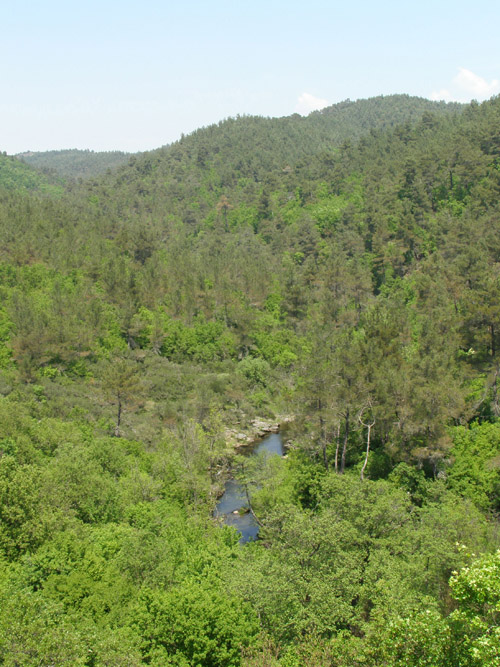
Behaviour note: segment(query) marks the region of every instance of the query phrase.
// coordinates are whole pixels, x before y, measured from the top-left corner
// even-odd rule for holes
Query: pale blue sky
[[[419,2],[354,0],[347,2],[276,0],[245,2],[222,0],[173,2],[152,0],[79,0],[0,0],[0,151],[14,152],[68,148],[144,150],[161,146],[196,128],[238,114],[285,115],[340,101],[394,93],[460,100],[485,99],[500,92],[500,51],[498,35],[500,4],[495,1],[423,0]]]

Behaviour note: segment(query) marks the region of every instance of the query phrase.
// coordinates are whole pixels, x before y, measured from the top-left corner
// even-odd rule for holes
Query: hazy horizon
[[[3,31],[0,79],[4,95],[0,102],[0,150],[12,154],[76,148],[98,151],[146,151],[166,145],[197,129],[236,115],[285,116],[295,113],[305,114],[346,99],[363,99],[398,92],[436,100],[469,102],[472,98],[481,101],[500,92],[500,58],[496,36],[500,7],[482,0],[473,5],[445,0],[437,6],[427,0],[416,6],[406,6],[391,0],[378,7],[364,0],[351,5],[313,0],[308,3],[258,0],[249,7],[226,0],[207,2],[191,0],[181,5],[148,0],[144,3],[90,0],[83,6],[73,6],[58,0],[50,0],[42,5],[31,0],[0,9]]]
[[[31,154],[42,153],[71,151],[75,150],[84,152],[87,151],[92,153],[109,152],[121,152],[131,154],[146,152],[164,147],[172,144],[184,137],[210,125],[216,125],[230,119],[234,119],[238,117],[253,116],[264,118],[284,118],[298,112],[293,112],[284,116],[265,116],[261,114],[238,114],[235,116],[227,116],[209,124],[196,127],[188,132],[184,132],[170,142],[161,145],[135,151],[130,151],[120,148],[113,148],[100,150],[91,148],[84,146],[79,147],[73,146],[52,147],[44,150],[33,150],[29,149],[10,154],[16,156],[21,156]],[[372,99],[380,96],[374,96],[367,98],[359,98],[355,100],[348,98],[339,101],[317,110],[318,111],[343,102],[356,102],[364,100]],[[393,93],[382,96],[389,97],[401,95],[409,95],[406,93]],[[429,98],[422,98],[430,101],[443,102],[447,102],[444,100],[432,100]],[[312,111],[307,114],[300,114],[305,117],[315,112]]]

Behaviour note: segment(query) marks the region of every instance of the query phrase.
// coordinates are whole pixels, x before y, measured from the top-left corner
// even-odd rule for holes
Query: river
[[[226,481],[224,492],[217,504],[214,512],[214,516],[219,517],[223,517],[224,523],[235,527],[241,535],[240,543],[244,543],[256,539],[259,531],[259,527],[253,515],[249,512],[243,514],[233,513],[243,507],[248,507],[246,496],[244,490],[241,485],[237,480],[231,478]],[[261,454],[282,456],[284,452],[282,436],[280,433],[273,433],[251,446],[246,448],[241,452],[251,456]]]

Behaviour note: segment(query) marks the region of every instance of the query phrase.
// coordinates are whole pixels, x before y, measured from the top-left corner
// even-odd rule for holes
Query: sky
[[[336,102],[399,93],[450,101],[483,100],[500,93],[500,4],[494,0],[421,0],[417,2],[358,0],[287,0],[186,0],[179,2],[152,0],[15,0],[0,0],[0,151],[11,153],[69,148],[134,151],[149,150],[171,142],[196,129],[238,114],[281,116],[297,113],[305,114]]]

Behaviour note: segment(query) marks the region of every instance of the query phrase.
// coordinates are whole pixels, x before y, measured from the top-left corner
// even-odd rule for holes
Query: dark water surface
[[[250,512],[243,514],[234,514],[232,513],[248,505],[245,493],[239,482],[234,479],[230,479],[226,481],[224,493],[219,500],[214,511],[214,516],[223,518],[226,525],[234,526],[241,534],[240,542],[243,543],[256,539],[259,531],[259,526]],[[282,456],[284,452],[282,437],[280,433],[273,433],[258,442],[254,446],[244,449],[249,456],[254,456],[259,454],[274,455]]]

